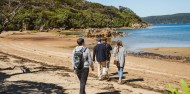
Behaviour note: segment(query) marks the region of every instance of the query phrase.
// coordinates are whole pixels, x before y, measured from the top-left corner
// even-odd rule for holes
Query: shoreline
[[[138,49],[141,51],[135,52],[130,52],[129,55],[137,57],[140,57],[154,59],[165,60],[170,61],[174,61],[186,63],[190,63],[190,47],[160,47],[156,48],[146,48]]]
[[[128,51],[129,55],[137,57],[147,58],[152,59],[165,60],[170,61],[174,61],[181,62],[190,63],[190,47],[155,47],[151,48],[141,48],[134,50],[130,51],[130,50]],[[115,45],[116,41],[111,41],[115,44],[112,45]]]
[[[156,47],[152,48],[142,48],[138,50],[140,50],[149,52],[156,53],[164,55],[179,56],[190,57],[190,47]]]

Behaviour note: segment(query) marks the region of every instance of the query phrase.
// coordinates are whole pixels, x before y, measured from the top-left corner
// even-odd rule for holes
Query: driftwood
[[[12,66],[14,67],[2,68],[4,69],[1,68],[0,70],[13,70],[18,67],[19,68],[21,69],[23,73],[30,73],[31,72],[29,68],[25,66]]]

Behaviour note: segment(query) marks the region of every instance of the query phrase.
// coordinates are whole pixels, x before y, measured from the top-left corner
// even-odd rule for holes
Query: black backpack
[[[105,47],[106,51],[106,58],[109,58],[111,53],[110,52],[111,48],[110,50],[109,47],[110,45],[106,43],[105,45],[106,49]]]
[[[86,48],[82,48],[82,49],[78,51],[77,52],[75,48],[74,59],[74,68],[75,70],[79,70],[83,69],[85,60],[84,59],[83,54],[86,50],[88,48],[84,47]]]

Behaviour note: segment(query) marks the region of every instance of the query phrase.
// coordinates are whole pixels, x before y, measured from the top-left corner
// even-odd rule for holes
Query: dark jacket
[[[104,44],[106,47],[106,51],[105,52],[106,56],[106,60],[108,60],[109,62],[111,55],[110,50],[111,52],[112,48],[110,44],[104,43]]]
[[[106,50],[106,46],[103,44],[98,44],[94,47],[93,52],[93,61],[95,61],[95,56],[96,58],[96,59],[99,63],[100,62],[106,61],[106,52],[105,54]]]

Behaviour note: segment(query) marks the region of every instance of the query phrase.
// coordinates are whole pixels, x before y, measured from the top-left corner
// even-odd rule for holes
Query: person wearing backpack
[[[98,69],[98,80],[100,80],[101,81],[103,76],[105,76],[106,72],[105,74],[106,68],[106,54],[105,53],[106,49],[105,45],[101,43],[101,39],[99,38],[97,38],[97,45],[94,47],[93,52],[93,60],[95,63],[95,56],[96,58],[96,59],[98,66],[97,65]]]
[[[114,48],[113,52],[114,58],[115,56],[114,64],[117,66],[118,70],[119,79],[118,83],[122,84],[120,83],[122,83],[123,71],[125,64],[125,57],[127,56],[127,52],[125,47],[123,47],[122,43],[123,42],[119,40],[118,42],[117,40],[117,46]]]
[[[76,75],[77,75],[80,82],[80,90],[79,94],[86,94],[85,89],[86,84],[89,72],[89,65],[92,69],[93,72],[94,70],[94,68],[91,55],[90,50],[86,47],[85,46],[85,42],[83,38],[79,38],[77,41],[78,46],[74,48],[72,55],[72,67]]]
[[[110,61],[111,56],[111,52],[112,48],[110,44],[107,43],[107,38],[103,38],[102,43],[103,44],[106,46],[106,52],[105,50],[106,58],[106,69],[105,74],[106,72],[106,78],[109,79],[109,74],[108,73]]]

